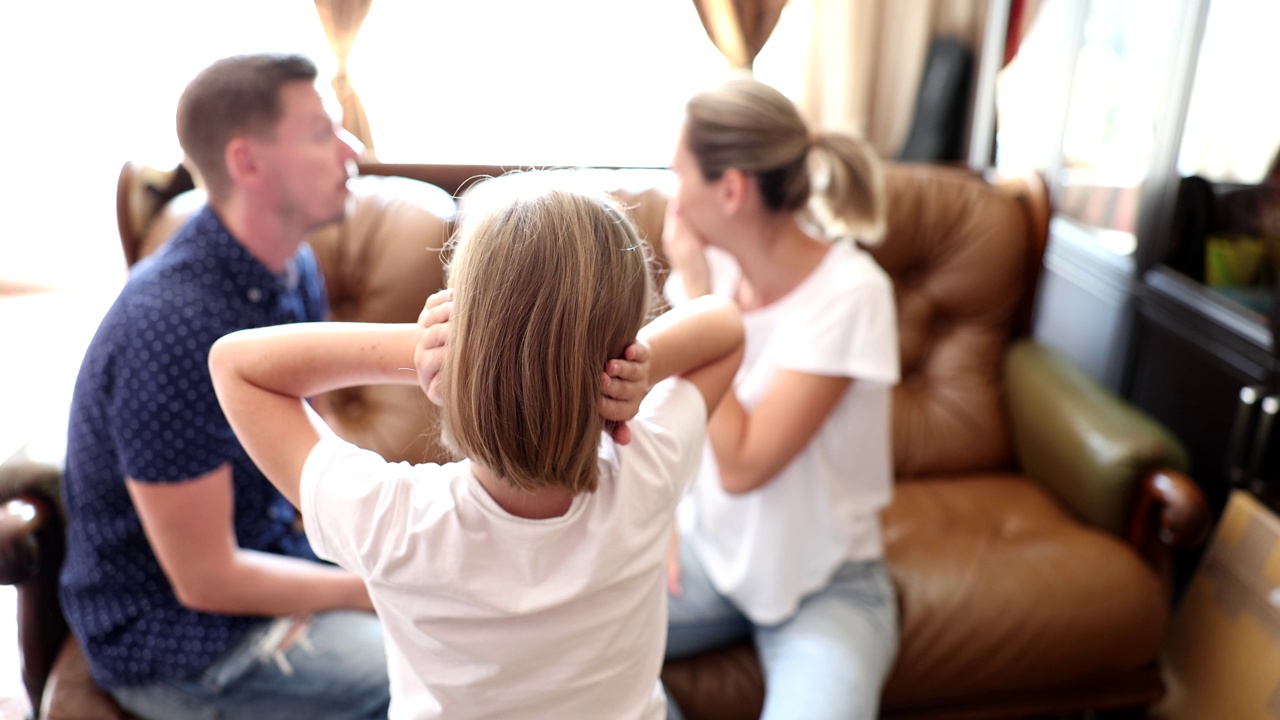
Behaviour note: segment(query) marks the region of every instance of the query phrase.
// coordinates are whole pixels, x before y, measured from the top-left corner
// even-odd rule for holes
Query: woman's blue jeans
[[[728,600],[718,594],[687,542],[681,545],[681,595],[669,597],[668,658],[678,658],[752,638],[761,663],[767,688],[762,720],[800,719],[807,720],[873,720],[877,717],[882,686],[896,659],[899,638],[896,596],[883,561],[849,562],[840,567],[826,587],[806,597],[790,619],[773,626],[755,625]],[[682,718],[678,708],[668,695],[668,718]]]

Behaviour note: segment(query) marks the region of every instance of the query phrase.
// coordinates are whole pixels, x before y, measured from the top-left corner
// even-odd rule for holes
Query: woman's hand
[[[615,442],[624,445],[630,442],[630,432],[626,423],[637,415],[639,406],[649,389],[650,351],[648,345],[638,340],[624,349],[624,358],[608,360],[602,379],[603,392],[601,400],[600,411]]]
[[[662,245],[665,258],[674,270],[679,271],[682,279],[687,300],[710,293],[710,272],[705,254],[706,240],[685,222],[676,199],[672,198],[667,204],[662,233]]]
[[[430,400],[437,405],[442,404],[440,371],[444,362],[450,330],[449,322],[453,307],[453,289],[445,289],[432,294],[427,300],[418,320],[420,331],[419,340],[414,352],[414,361],[420,385]]]

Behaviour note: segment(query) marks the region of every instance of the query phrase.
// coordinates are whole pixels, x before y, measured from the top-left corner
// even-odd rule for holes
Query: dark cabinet
[[[1170,69],[1169,126],[1156,150],[1159,171],[1145,196],[1155,199],[1139,230],[1139,247],[1122,393],[1169,426],[1189,450],[1192,473],[1216,511],[1221,512],[1232,489],[1240,487],[1268,497],[1279,482],[1280,428],[1272,428],[1280,405],[1280,356],[1275,343],[1277,281],[1280,277],[1280,137],[1280,102],[1273,93],[1256,90],[1250,76],[1272,62],[1268,30],[1280,24],[1280,4],[1222,0],[1187,1],[1187,51]]]
[[[1258,432],[1257,423],[1262,400],[1280,391],[1280,365],[1272,349],[1271,333],[1264,325],[1230,307],[1205,286],[1164,266],[1149,271],[1136,291],[1129,372],[1125,385],[1127,396],[1164,423],[1181,439],[1189,454],[1193,474],[1217,513],[1222,510],[1234,483],[1258,484],[1269,470],[1260,464],[1269,434]],[[1242,413],[1242,394],[1248,409]]]

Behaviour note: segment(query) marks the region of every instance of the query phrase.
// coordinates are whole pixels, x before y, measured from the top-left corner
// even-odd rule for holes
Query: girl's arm
[[[650,348],[649,386],[673,375],[680,375],[692,382],[702,395],[710,415],[729,390],[742,357],[744,337],[740,311],[732,302],[722,298],[705,295],[682,304],[660,316],[640,330],[637,338]]]
[[[752,413],[748,413],[732,392],[720,404],[708,425],[708,435],[717,461],[722,487],[729,493],[749,492],[765,484],[779,473],[809,443],[853,382],[850,377],[828,376],[785,370],[780,372]]]
[[[418,384],[414,358],[421,332],[417,324],[307,323],[238,331],[221,338],[211,348],[209,361],[214,387],[228,421],[253,462],[292,504],[300,506],[299,487],[303,463],[320,438],[320,432],[313,426],[303,398],[344,387],[373,384]]]

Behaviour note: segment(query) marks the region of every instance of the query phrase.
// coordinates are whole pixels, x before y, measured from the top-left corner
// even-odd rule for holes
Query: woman
[[[896,656],[898,641],[896,599],[884,565],[879,516],[892,492],[890,428],[891,389],[899,377],[895,306],[889,277],[860,246],[877,240],[884,223],[884,192],[880,165],[868,145],[849,136],[811,134],[792,103],[776,90],[750,79],[737,79],[691,98],[672,166],[679,183],[669,211],[663,246],[673,269],[665,290],[675,304],[707,293],[730,298],[742,309],[747,341],[743,364],[708,427],[708,452],[687,504],[677,563],[671,559],[668,659],[752,638],[766,676],[765,718],[876,718],[881,688]]]

